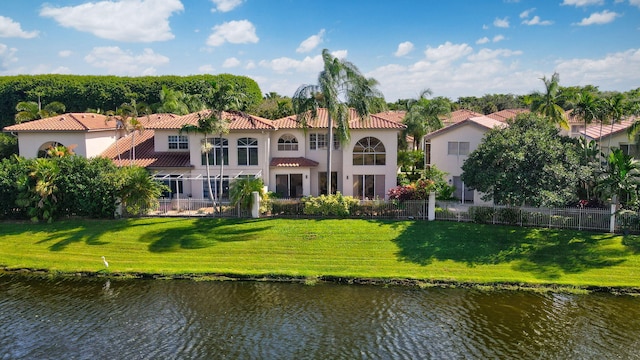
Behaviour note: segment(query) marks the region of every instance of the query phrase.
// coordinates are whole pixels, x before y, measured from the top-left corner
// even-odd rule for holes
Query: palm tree
[[[419,144],[422,144],[422,138],[428,133],[443,127],[441,116],[450,114],[450,106],[446,99],[440,98],[430,100],[426,97],[431,94],[431,89],[425,89],[420,94],[419,98],[415,100],[410,100],[407,104],[408,110],[403,120],[404,124],[408,126],[404,133],[413,136],[415,149],[418,150]]]
[[[127,134],[131,134],[130,163],[132,165],[136,158],[135,153],[135,137],[136,133],[142,134],[144,131],[144,126],[139,117],[145,115],[148,119],[152,111],[146,103],[137,103],[133,98],[130,103],[124,103],[116,111],[108,111],[106,121],[112,120],[112,119],[116,121],[115,131],[117,137],[119,130],[123,130]],[[118,151],[117,149],[119,162],[121,161],[119,149]]]
[[[607,160],[607,167],[600,173],[597,189],[601,190],[606,195],[611,196],[614,201],[619,202],[623,200],[634,200],[637,196],[638,185],[640,184],[640,162],[631,156],[624,154],[622,150],[615,148],[609,154]]]
[[[584,89],[582,91],[576,94],[575,103],[572,113],[572,115],[578,118],[583,120],[586,131],[588,125],[594,121],[598,119],[598,110],[600,102],[598,98],[591,92]],[[587,148],[585,145],[585,161],[588,156],[587,152]],[[586,132],[584,138],[586,141]]]
[[[15,120],[18,124],[23,122],[51,117],[66,112],[66,106],[60,102],[55,101],[45,105],[43,109],[40,102],[26,101],[17,103],[16,110]]]
[[[186,94],[180,91],[170,89],[165,86],[163,86],[160,92],[160,102],[153,106],[156,113],[168,113],[180,115],[184,115],[202,110],[205,108],[203,103],[199,96],[196,95]]]
[[[559,104],[562,100],[561,98],[558,73],[554,73],[550,80],[545,77],[541,78],[545,86],[545,94],[535,93],[530,101],[531,103],[531,111],[539,114],[546,118],[553,123],[565,129],[569,129],[569,127],[564,109]]]
[[[611,124],[611,134],[609,135],[608,146],[608,154],[612,153],[611,152],[611,141],[613,130],[614,124],[621,122],[625,114],[626,106],[625,97],[623,93],[618,93],[610,97],[601,100],[600,115],[602,120]]]
[[[324,69],[318,74],[318,84],[309,84],[301,85],[293,95],[293,107],[299,121],[305,130],[309,121],[317,117],[317,111],[321,106],[325,107],[328,113],[327,136],[327,193],[332,194],[331,177],[331,170],[333,139],[333,121],[336,121],[336,132],[341,143],[346,143],[349,139],[349,107],[353,107],[362,121],[368,119],[373,105],[384,96],[376,89],[377,81],[373,79],[367,79],[354,64],[348,61],[339,59],[333,56],[328,49],[323,49],[322,54]]]

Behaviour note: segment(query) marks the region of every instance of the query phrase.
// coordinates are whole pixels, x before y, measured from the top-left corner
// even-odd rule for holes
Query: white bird
[[[109,265],[105,258],[105,256],[102,256],[102,259],[105,266],[107,269],[109,266]]]

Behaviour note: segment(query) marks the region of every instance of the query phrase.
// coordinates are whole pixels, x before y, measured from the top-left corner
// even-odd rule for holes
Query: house
[[[486,132],[495,127],[506,127],[507,123],[492,118],[487,116],[475,116],[460,121],[430,133],[425,136],[425,141],[427,141],[429,154],[427,165],[434,165],[439,169],[447,173],[448,180],[449,184],[455,186],[454,196],[462,202],[478,204],[485,203],[481,198],[482,194],[474,190],[467,188],[461,179],[462,171],[462,166],[470,153],[478,147],[482,140]]]
[[[32,159],[52,145],[78,145],[75,150],[78,155],[88,157],[100,156],[109,158],[120,166],[133,164],[145,167],[154,172],[156,178],[166,182],[172,190],[166,196],[208,198],[207,178],[211,180],[212,188],[218,188],[221,181],[223,186],[223,199],[228,197],[229,181],[243,177],[261,177],[268,189],[283,197],[298,197],[326,193],[327,141],[327,109],[318,109],[318,117],[309,122],[305,128],[292,116],[273,121],[255,116],[226,112],[222,115],[229,121],[230,131],[225,135],[208,135],[208,141],[212,148],[209,154],[210,176],[206,175],[206,158],[201,151],[204,140],[203,134],[179,132],[185,124],[196,125],[199,118],[211,114],[207,111],[180,116],[169,114],[156,114],[138,119],[144,124],[144,129],[126,134],[116,127],[115,121],[99,114],[67,114],[6,127],[3,131],[17,133],[21,155]],[[405,128],[394,112],[388,112],[371,115],[369,119],[362,120],[350,109],[350,140],[344,145],[335,140],[332,149],[332,189],[346,195],[361,198],[386,198],[387,190],[396,186],[398,133]],[[219,170],[223,167],[222,178]]]
[[[595,140],[598,144],[602,153],[606,155],[609,151],[609,148],[619,148],[626,154],[637,158],[640,153],[638,146],[637,138],[630,139],[626,132],[632,124],[636,121],[636,117],[632,116],[626,120],[613,124],[592,124],[580,133],[588,141]]]

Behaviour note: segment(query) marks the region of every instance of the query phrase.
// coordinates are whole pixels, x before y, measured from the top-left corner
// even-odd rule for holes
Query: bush
[[[497,221],[504,224],[515,225],[519,223],[520,217],[520,212],[518,208],[506,207],[508,208],[502,208],[498,209],[497,214]]]
[[[472,220],[474,223],[489,224],[493,222],[493,217],[496,211],[491,207],[486,207],[478,206],[469,208],[469,212]]]
[[[349,216],[353,209],[359,204],[359,200],[349,196],[344,196],[339,192],[334,195],[322,195],[318,197],[306,197],[302,199],[304,206],[303,214],[310,215],[333,216],[341,217],[345,217]]]

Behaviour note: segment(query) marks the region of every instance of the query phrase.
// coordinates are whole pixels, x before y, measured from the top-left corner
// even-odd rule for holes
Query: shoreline
[[[481,283],[450,281],[433,279],[340,277],[328,275],[313,277],[303,277],[287,275],[277,275],[273,274],[255,275],[204,273],[176,274],[106,272],[102,271],[94,272],[89,271],[67,272],[51,271],[47,269],[36,269],[0,267],[0,277],[7,275],[28,278],[100,278],[120,280],[180,280],[203,281],[231,281],[295,283],[311,286],[321,283],[329,283],[345,285],[350,285],[394,287],[408,287],[424,289],[430,288],[469,289],[489,292],[494,291],[523,291],[545,293],[565,293],[582,294],[605,293],[615,295],[640,296],[640,288],[627,287],[579,286],[559,284],[541,284],[501,282]]]

